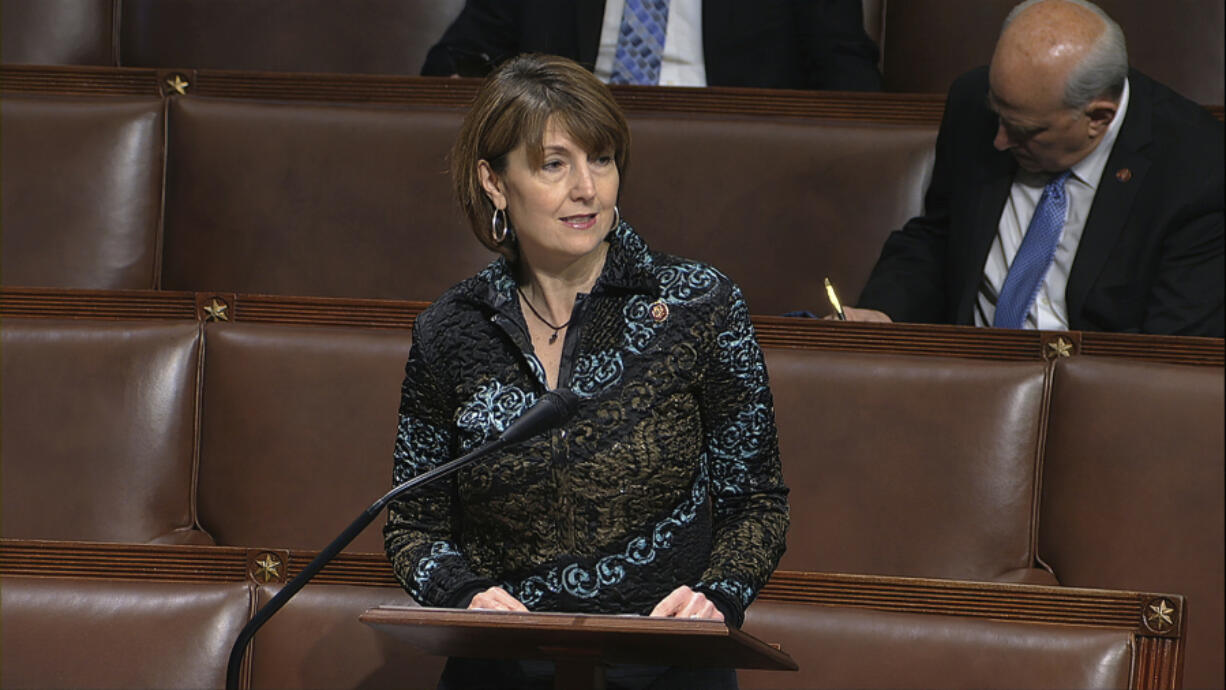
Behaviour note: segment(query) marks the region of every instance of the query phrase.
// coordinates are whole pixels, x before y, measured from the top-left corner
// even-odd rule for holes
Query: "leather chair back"
[[[1049,574],[1034,568],[1035,505],[1046,371],[1043,362],[1007,363],[921,357],[768,349],[766,355],[774,398],[784,477],[790,488],[791,527],[780,569],[962,579],[1055,583]]]
[[[447,155],[463,114],[456,111],[328,106],[183,98],[172,101],[163,288],[431,300],[494,258],[473,238],[457,206],[447,172]],[[634,117],[634,147],[619,201],[622,214],[656,249],[711,262],[740,283],[754,313],[779,313],[799,309],[825,312],[822,265],[845,295],[858,295],[888,233],[921,209],[936,132],[931,128],[713,118]]]
[[[845,299],[854,299],[864,285],[888,234],[920,211],[931,168],[935,128],[923,127],[801,122],[730,117],[718,118],[635,117],[630,121],[634,137],[630,166],[622,182],[620,210],[653,248],[711,263],[741,285],[753,314],[779,314],[803,308],[821,315],[829,310],[822,279],[828,274]]]
[[[432,656],[404,641],[392,638],[359,621],[357,615],[370,608],[383,605],[417,606],[407,593],[398,587],[311,585],[303,589],[261,631],[258,637],[258,653],[253,656],[251,688],[435,688],[446,661],[445,657]],[[275,586],[260,586],[256,605],[262,606],[280,590]]]
[[[172,101],[165,230],[164,289],[430,300],[490,262],[495,256],[476,241],[459,211],[447,171],[447,153],[457,134],[463,113],[454,111],[233,101],[181,97]]]
[[[3,449],[2,522],[4,538],[177,543],[202,541],[193,513],[197,376],[201,351],[199,328],[195,322],[135,322],[6,318],[0,333],[3,413],[0,444]]]
[[[405,331],[210,323],[206,330],[207,354],[204,371],[198,499],[201,523],[221,545],[320,550],[350,524],[361,512],[392,487],[392,455],[397,427],[400,390],[411,338]],[[380,518],[358,537],[348,550],[383,553]]]
[[[117,0],[0,0],[0,62],[5,64],[92,65],[112,66],[117,65],[115,34],[117,25]]]
[[[1136,655],[1134,637],[1129,630],[1029,623],[878,611],[851,607],[838,607],[759,601],[748,607],[743,629],[763,640],[779,643],[793,658],[807,660],[796,673],[739,670],[740,688],[802,688],[809,690],[824,688],[963,688],[979,690],[989,688],[1129,688]]]
[[[163,103],[159,98],[105,97],[101,98],[5,96],[0,102],[4,138],[0,156],[0,218],[4,241],[0,278],[5,285],[99,289],[152,289],[158,286],[159,250],[165,125]]]
[[[225,686],[225,669],[231,646],[251,612],[251,592],[246,582],[192,583],[64,578],[4,577],[0,582],[0,684],[7,688],[220,688]]]
[[[1064,585],[1181,593],[1192,607],[1188,622],[1184,687],[1221,687],[1226,681],[1222,664],[1226,546],[1224,496],[1224,380],[1222,367],[1192,367],[1081,357],[1060,361],[1055,372],[1044,472],[1039,553]]]
[[[887,91],[944,93],[957,75],[989,62],[1003,21],[1017,0],[886,0],[882,45],[884,83]],[[1133,0],[1100,0],[1096,3],[1121,26],[1127,39],[1130,64],[1196,102],[1218,106],[1226,102],[1223,22],[1226,17],[1226,8],[1220,0],[1182,0],[1164,3],[1140,2]]]
[[[124,66],[203,68],[238,70],[399,74],[419,75],[428,50],[442,35],[463,6],[463,0],[367,0],[343,2],[321,0],[122,0],[121,58]]]

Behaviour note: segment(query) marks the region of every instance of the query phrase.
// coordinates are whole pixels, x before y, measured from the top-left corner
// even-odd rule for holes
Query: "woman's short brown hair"
[[[478,162],[485,159],[497,174],[505,171],[508,154],[521,144],[525,145],[529,162],[535,166],[544,162],[543,137],[547,125],[551,120],[589,153],[611,152],[623,178],[629,163],[630,132],[625,118],[606,85],[574,61],[559,56],[524,54],[510,59],[493,72],[482,85],[465,119],[451,154],[451,171],[458,198],[476,237],[482,244],[514,261],[517,257],[514,242],[496,243],[492,237],[491,224],[494,209],[480,182]]]

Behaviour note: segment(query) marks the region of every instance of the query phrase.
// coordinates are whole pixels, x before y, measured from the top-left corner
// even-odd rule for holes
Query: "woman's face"
[[[619,173],[612,151],[587,152],[550,120],[543,134],[544,156],[540,166],[532,166],[523,143],[508,154],[506,168],[502,174],[495,173],[486,161],[480,161],[479,168],[482,185],[496,208],[505,209],[518,239],[520,255],[529,265],[563,267],[594,252],[608,233],[613,222],[620,181]]]

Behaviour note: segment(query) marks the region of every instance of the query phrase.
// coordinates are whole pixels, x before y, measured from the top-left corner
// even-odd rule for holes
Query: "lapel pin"
[[[669,306],[662,300],[657,300],[650,305],[649,312],[651,317],[656,323],[660,323],[666,320],[669,315]]]
[[[1126,183],[1132,178],[1132,171],[1128,168],[1122,168],[1115,172],[1115,176],[1118,181]]]

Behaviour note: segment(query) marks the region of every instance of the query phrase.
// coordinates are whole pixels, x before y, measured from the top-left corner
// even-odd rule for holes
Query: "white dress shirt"
[[[1053,261],[1039,288],[1035,302],[1026,316],[1023,329],[1068,330],[1069,322],[1065,293],[1069,276],[1086,222],[1104,169],[1127,111],[1130,89],[1126,79],[1117,112],[1102,140],[1092,152],[1073,166],[1065,187],[1068,199],[1066,219]],[[999,221],[998,231],[985,264],[975,311],[975,325],[992,326],[998,295],[1038,204],[1044,188],[1053,176],[1049,174],[1032,173],[1019,169],[1014,177],[1009,197]]]
[[[667,86],[707,86],[702,38],[702,0],[671,0],[670,5],[659,79],[659,84]],[[612,74],[625,0],[606,0],[599,48],[594,73],[602,81],[608,82]]]

